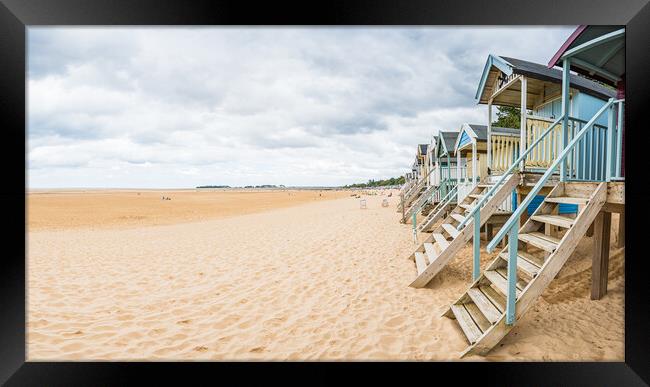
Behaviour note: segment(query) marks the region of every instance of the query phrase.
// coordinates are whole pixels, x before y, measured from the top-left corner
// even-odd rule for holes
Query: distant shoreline
[[[275,191],[324,190],[340,190],[395,189],[399,187],[387,186],[379,187],[301,187],[275,187],[253,188],[236,187],[224,188],[81,188],[77,187],[63,188],[27,188],[26,193],[44,194],[45,193],[69,193],[92,192],[158,192],[162,191],[169,192],[223,191],[254,191],[258,192],[265,191]]]

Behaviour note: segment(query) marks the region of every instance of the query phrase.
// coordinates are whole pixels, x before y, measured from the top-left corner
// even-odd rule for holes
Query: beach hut
[[[617,26],[596,26],[580,25],[571,35],[551,59],[546,67],[550,69],[560,65],[564,72],[572,71],[614,88],[616,92],[615,99],[625,99],[625,30]],[[620,149],[619,158],[615,161],[611,180],[624,180],[625,170],[624,155],[625,145],[624,112],[621,110],[621,143],[614,144]]]
[[[401,222],[404,223],[422,210],[425,205],[435,199],[439,190],[435,182],[435,178],[431,179],[432,174],[436,173],[436,165],[431,163],[430,144],[418,144],[416,158],[417,163],[420,175],[420,182],[410,192],[411,195],[406,197],[401,208],[402,213]]]
[[[464,123],[459,132],[454,145],[454,151],[458,160],[457,167],[459,168],[461,159],[466,160],[466,172],[465,177],[458,182],[458,200],[462,200],[474,187],[480,180],[488,178],[487,135],[487,125],[472,124]],[[496,127],[492,127],[492,137],[502,139],[506,142],[518,141],[520,136],[519,129]],[[510,154],[515,152],[514,146],[510,146]]]
[[[532,144],[556,118],[562,114],[562,71],[545,65],[514,58],[488,55],[475,97],[478,103],[487,105],[488,155],[487,160],[488,166],[494,175],[498,175],[509,167],[514,159],[526,150],[528,144]],[[568,109],[571,119],[569,123],[571,133],[576,130],[610,99],[615,96],[614,90],[594,81],[569,73],[570,86],[568,90]],[[557,126],[551,135],[546,137],[540,147],[527,155],[525,161],[520,164],[521,170],[544,172],[561,151],[561,128]],[[520,108],[520,137],[518,143],[514,144],[508,139],[492,138],[492,128],[493,106],[506,106]],[[602,130],[607,123],[605,118],[601,117],[596,123]],[[518,151],[514,155],[510,148],[515,144]]]
[[[455,150],[455,143],[459,133],[458,131],[439,131],[432,155],[435,161],[434,178],[437,183],[436,199],[437,205],[431,209],[421,221],[416,225],[418,230],[424,232],[430,232],[437,222],[441,219],[456,205],[457,199],[457,183],[466,179],[467,168],[464,156],[457,157]]]
[[[426,159],[428,144],[418,144],[416,157],[418,165],[420,176],[424,178],[424,177],[428,178],[428,171]]]
[[[400,194],[400,202],[397,207],[397,212],[402,212],[401,222],[405,222],[405,220],[415,208],[412,204],[418,199],[430,188],[429,183],[429,177],[425,161],[428,145],[429,144],[418,144],[416,151],[415,160],[412,165],[411,170],[414,176],[414,182],[405,192]]]
[[[507,238],[508,245],[480,272],[480,251],[477,234],[473,237],[474,245],[472,282],[467,291],[450,306],[444,315],[456,320],[469,344],[461,356],[472,354],[484,355],[500,342],[531,307],[558,273],[589,228],[593,227],[593,244],[591,298],[598,299],[606,293],[611,212],[624,213],[623,137],[624,117],[624,56],[625,32],[624,28],[580,26],[567,40],[545,68],[517,63],[510,58],[501,58],[507,63],[494,64],[505,76],[482,76],[479,92],[493,83],[487,103],[492,105],[496,93],[515,84],[520,83],[521,107],[528,107],[530,74],[548,74],[549,78],[560,79],[560,88],[548,95],[559,94],[555,99],[532,108],[534,114],[552,110],[555,117],[544,130],[531,133],[528,114],[522,109],[520,149],[519,155],[502,174],[494,185],[457,226],[457,232],[467,231],[468,219],[477,231],[476,220],[490,203],[497,204],[492,198],[504,190],[499,187],[517,174],[521,180],[516,189],[526,192],[526,196],[487,246],[488,252],[493,252],[498,243]],[[523,217],[533,201],[546,188],[548,192],[529,217]],[[574,214],[562,214],[561,205],[572,205],[577,208]],[[509,65],[526,68],[530,72],[512,72],[507,74]],[[562,71],[552,67],[562,64]],[[496,57],[487,61],[499,62]],[[572,71],[584,75],[578,77]]]
[[[427,150],[425,157],[425,163],[427,167],[427,171],[429,178],[428,185],[433,186],[437,186],[438,182],[436,179],[435,167],[436,169],[435,157],[434,153],[436,145],[437,140],[437,136],[433,135],[432,134],[430,142],[428,145]]]
[[[435,152],[435,156],[439,174],[438,179],[441,186],[440,194],[444,196],[456,185],[459,179],[464,179],[466,175],[466,168],[463,158],[457,158],[455,151],[455,141],[458,135],[458,131],[444,131],[440,130],[438,135],[439,139]]]

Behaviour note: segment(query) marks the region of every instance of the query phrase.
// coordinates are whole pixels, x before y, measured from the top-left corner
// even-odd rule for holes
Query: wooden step
[[[482,198],[485,195],[475,194],[469,194],[468,196],[470,197],[478,200]]]
[[[556,215],[549,214],[545,215],[533,215],[531,218],[532,220],[553,225],[565,228],[569,228],[574,224],[574,219],[566,217],[561,215]]]
[[[464,304],[466,309],[469,313],[472,318],[481,331],[484,332],[489,329],[492,324],[483,314],[476,304],[473,302],[468,302]]]
[[[528,277],[532,279],[539,273],[540,269],[533,261],[529,261],[525,254],[525,252],[519,251],[517,255],[518,255],[517,264],[518,269],[524,272]],[[499,255],[504,261],[508,262],[509,258],[508,251],[503,252]]]
[[[474,321],[467,310],[463,305],[451,305],[451,309],[459,325],[470,343],[473,344],[481,337],[482,333],[480,329]]]
[[[554,203],[569,204],[584,205],[588,203],[588,199],[586,198],[559,196],[561,197],[547,197],[543,200],[546,202]]]
[[[469,210],[474,207],[473,205],[469,204],[460,204],[459,206],[464,209]]]
[[[433,243],[427,242],[425,242],[424,245],[425,251],[428,259],[427,260],[428,264],[429,264],[438,256],[438,252],[436,251],[434,246]]]
[[[445,230],[451,237],[455,239],[460,233],[454,226],[448,223],[443,223],[442,226]]]
[[[415,257],[416,267],[419,275],[425,270],[427,266],[426,261],[425,254],[421,252],[415,252]]]
[[[495,185],[493,184],[489,184],[479,183],[477,186],[481,188],[489,188]]]
[[[518,290],[522,290],[526,287],[527,283],[527,282],[520,278],[520,277],[517,273],[517,279],[516,286]],[[495,270],[498,273],[507,280],[507,269],[505,268],[499,268]]]
[[[520,234],[518,237],[519,240],[549,252],[552,253],[555,251],[560,241],[559,239],[549,236],[539,232],[533,232],[529,233]]]
[[[498,309],[499,313],[503,313],[506,308],[506,298],[492,287],[490,286],[480,286],[479,289],[490,301],[494,306]]]
[[[489,270],[484,272],[484,276],[492,282],[492,283],[502,294],[507,299],[507,293],[508,287],[507,280],[500,274],[496,271]],[[518,299],[521,293],[519,288],[516,288],[516,296]]]
[[[501,314],[499,310],[479,288],[470,288],[467,293],[474,303],[480,310],[487,320],[492,324],[496,322],[500,318]]]
[[[462,223],[465,219],[465,217],[459,214],[455,213],[451,214],[451,217],[460,223],[461,221]]]
[[[520,256],[524,258],[533,264],[540,268],[541,268],[545,261],[545,257],[540,257],[536,255],[529,253],[525,251],[519,250],[518,252],[518,256]]]
[[[438,233],[433,233],[433,237],[437,244],[438,244],[441,251],[445,249],[446,249],[449,244],[449,243],[443,235]]]

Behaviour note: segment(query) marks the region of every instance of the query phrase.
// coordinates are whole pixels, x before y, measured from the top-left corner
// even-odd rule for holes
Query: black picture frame
[[[269,382],[276,372],[287,372],[284,382],[329,384],[357,378],[362,381],[395,379],[407,383],[415,376],[423,377],[427,383],[443,382],[440,378],[484,385],[605,385],[628,386],[650,384],[650,304],[646,276],[648,264],[641,246],[644,239],[644,219],[649,219],[643,184],[645,166],[642,162],[648,133],[645,115],[650,98],[650,10],[647,0],[511,1],[507,0],[473,1],[330,1],[290,3],[285,2],[133,0],[0,0],[0,115],[3,149],[0,153],[4,184],[0,190],[4,226],[2,231],[3,253],[0,275],[0,308],[2,329],[0,333],[0,382],[9,385],[99,385],[130,384],[140,376],[187,382],[190,377],[202,376],[198,384],[227,383],[225,376],[236,377],[236,384],[248,384],[252,381]],[[344,363],[239,363],[219,362],[207,363],[187,362],[177,363],[25,362],[25,281],[26,227],[25,199],[26,175],[26,28],[30,26],[55,25],[209,25],[247,25],[508,25],[611,24],[626,25],[626,127],[631,128],[632,141],[626,140],[626,207],[634,209],[626,215],[625,310],[625,361],[596,363],[570,362],[518,362]],[[340,370],[359,371],[356,375],[343,378],[335,372]]]

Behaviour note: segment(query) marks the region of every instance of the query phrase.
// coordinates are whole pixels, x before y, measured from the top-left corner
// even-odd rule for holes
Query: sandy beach
[[[414,247],[410,226],[398,223],[397,194],[389,199],[390,207],[381,207],[382,195],[364,196],[368,209],[360,209],[359,199],[350,197],[351,192],[310,191],[238,193],[234,192],[165,192],[173,200],[161,201],[161,192],[147,191],[30,193],[28,199],[27,272],[27,360],[457,360],[467,344],[456,323],[440,315],[466,288],[471,278],[471,245],[466,246],[424,290],[407,287],[417,272],[408,257]],[[556,279],[513,330],[487,357],[468,357],[463,361],[526,360],[596,360],[619,361],[624,360],[624,248],[611,248],[608,294],[600,301],[590,301],[592,239],[585,237]],[[613,231],[617,229],[618,216],[612,216]],[[492,260],[484,253],[483,266]]]

